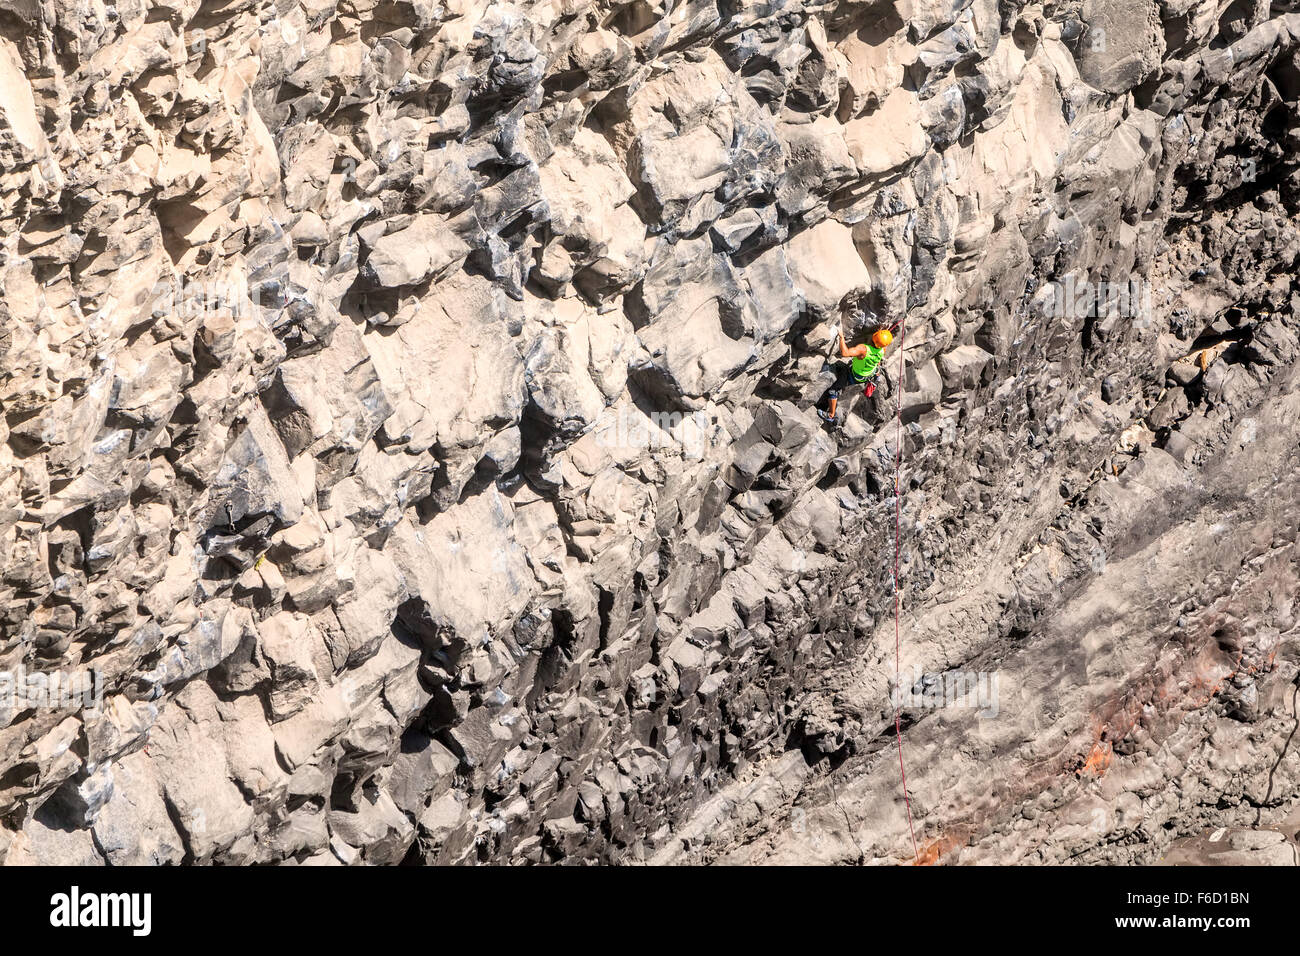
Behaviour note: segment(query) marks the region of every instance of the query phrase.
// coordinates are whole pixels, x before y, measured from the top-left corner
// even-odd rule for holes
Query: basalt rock
[[[905,664],[916,671],[904,720],[915,819],[930,861],[1293,862],[1300,759],[1289,746],[1300,648],[1296,601],[1300,207],[1300,17],[1283,6],[1116,0],[1061,4],[612,2],[99,0],[13,4],[0,15],[0,663],[0,853],[6,863],[400,863],[728,860],[900,861],[911,855],[890,746],[896,526]],[[859,342],[879,324],[899,328],[869,398],[845,389],[836,428],[817,418],[839,332]],[[966,708],[942,696],[963,673],[997,674],[997,700]],[[58,694],[62,679],[94,673],[99,692]]]

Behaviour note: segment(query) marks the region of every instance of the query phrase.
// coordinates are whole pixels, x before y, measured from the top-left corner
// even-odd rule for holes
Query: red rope
[[[896,629],[895,656],[895,686],[900,692],[901,624],[901,594],[899,586],[899,574],[901,543],[901,499],[900,476],[902,452],[901,428],[904,364],[902,347],[906,320],[905,316],[900,320],[898,345],[899,365],[898,388],[898,409],[896,423],[895,493],[896,509],[896,531],[894,569],[894,604]],[[909,832],[913,849],[915,862],[919,862],[919,854],[915,836],[904,762],[901,728],[901,704],[895,704],[895,726],[901,779],[907,815]]]

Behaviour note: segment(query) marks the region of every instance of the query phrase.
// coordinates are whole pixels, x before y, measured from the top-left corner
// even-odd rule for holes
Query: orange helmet
[[[885,328],[874,333],[872,337],[873,344],[878,348],[883,349],[887,347],[892,343],[893,339],[892,333]]]

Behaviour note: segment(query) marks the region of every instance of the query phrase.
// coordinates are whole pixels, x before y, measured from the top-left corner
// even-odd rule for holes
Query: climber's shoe
[[[836,419],[824,410],[818,409],[817,412],[822,421],[828,424],[835,425],[836,423]]]

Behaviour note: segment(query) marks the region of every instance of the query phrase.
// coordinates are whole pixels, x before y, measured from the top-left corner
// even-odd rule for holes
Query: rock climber
[[[865,343],[849,348],[845,343],[842,327],[839,331],[839,349],[842,358],[852,360],[848,363],[835,363],[835,381],[828,393],[829,409],[824,411],[818,408],[818,413],[824,422],[834,424],[836,420],[837,405],[841,390],[847,386],[866,384],[863,393],[868,398],[874,394],[875,384],[869,381],[879,368],[887,348],[894,341],[891,329],[885,328],[877,330],[871,337],[870,343]]]

